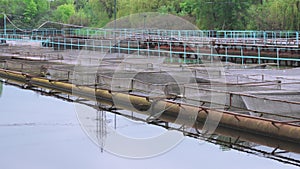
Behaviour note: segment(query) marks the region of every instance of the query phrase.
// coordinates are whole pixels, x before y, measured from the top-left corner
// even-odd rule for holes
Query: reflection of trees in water
[[[238,144],[241,145],[248,147],[250,147],[255,146],[249,142],[248,142],[237,140],[233,138],[225,136],[219,135],[217,138],[217,142],[220,146],[220,149],[223,151],[228,151],[232,149],[234,145]]]

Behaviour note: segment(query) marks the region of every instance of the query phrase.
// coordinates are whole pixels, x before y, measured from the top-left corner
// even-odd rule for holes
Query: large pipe
[[[215,121],[210,119],[209,123],[218,123],[220,126],[248,132],[266,136],[281,140],[288,141],[296,143],[300,143],[300,126],[293,124],[263,118],[240,114],[232,112],[211,109],[206,107],[197,106],[182,104],[167,100],[163,100],[155,102],[151,102],[147,97],[132,95],[128,93],[115,92],[105,89],[99,89],[83,86],[77,86],[74,84],[57,81],[52,81],[48,79],[40,77],[31,77],[30,75],[19,72],[11,71],[3,69],[0,69],[0,77],[4,78],[11,79],[44,88],[46,88],[75,95],[92,100],[101,100],[113,105],[114,101],[118,102],[117,108],[120,108],[134,111],[150,115],[146,110],[150,108],[155,109],[160,109],[163,107],[167,107],[162,111],[163,117],[172,117],[173,121],[172,122],[178,123],[178,116],[182,116],[183,119],[188,119],[192,116],[191,112],[198,112],[196,121],[191,127],[197,127],[199,123],[205,122],[208,116],[220,116],[222,119]],[[183,109],[186,114],[179,114]]]
[[[280,139],[275,139],[272,137],[266,136],[259,134],[259,135],[235,129],[221,126],[218,126],[214,133],[238,139],[238,140],[252,142],[258,144],[263,145],[277,149],[284,150],[291,152],[300,153],[300,144],[296,142],[291,142]],[[171,116],[167,114],[163,114],[158,118],[166,122],[172,122],[176,121],[176,117],[175,116]],[[15,77],[11,77],[9,81],[14,81],[13,82],[12,84],[18,84],[22,85],[25,81],[24,82],[23,76],[13,76]],[[197,121],[194,126],[194,127],[198,129],[202,129],[204,124],[205,123]],[[112,105],[112,102],[101,99],[102,100],[97,100],[104,104],[107,104]],[[67,94],[72,94],[71,92],[64,90],[58,90]],[[88,99],[92,99],[94,98],[84,96]],[[3,77],[3,73],[2,75],[1,76]],[[16,79],[14,80],[11,79]]]

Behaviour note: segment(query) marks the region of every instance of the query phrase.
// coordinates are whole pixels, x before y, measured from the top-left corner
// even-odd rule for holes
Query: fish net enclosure
[[[50,63],[43,61],[35,62],[37,61],[32,61],[14,60],[8,60],[0,64],[0,65],[2,69],[17,71],[21,72],[26,73],[37,76],[45,76],[47,72],[47,68],[49,67]]]
[[[230,68],[223,69],[218,69],[215,64],[197,65],[171,64],[160,61],[156,58],[140,57],[138,58],[134,55],[126,55],[127,59],[108,56],[104,55],[98,56],[102,59],[96,59],[98,55],[90,56],[86,53],[79,58],[78,64],[71,64],[53,65],[48,68],[49,77],[58,80],[67,80],[71,83],[81,86],[86,86],[109,90],[113,92],[123,92],[131,94],[143,96],[153,99],[171,99],[177,102],[187,104],[231,111],[238,113],[272,119],[280,121],[290,121],[300,118],[297,113],[299,105],[297,98],[297,94],[292,95],[281,95],[281,98],[276,94],[272,97],[267,95],[257,94],[263,91],[271,93],[281,92],[288,93],[280,88],[282,84],[277,80],[264,79],[261,75],[257,76],[244,74],[236,74],[227,72]],[[267,108],[259,105],[268,105]],[[299,124],[295,121],[294,124]],[[278,108],[274,105],[280,106]],[[233,65],[234,69],[236,65]]]
[[[298,90],[300,81],[297,75],[298,69],[293,69],[296,73],[291,73],[287,70],[274,73],[272,69],[251,66],[242,68],[241,65],[236,64],[222,63],[218,61],[213,62],[205,61],[201,64],[186,64],[178,62],[170,62],[169,56],[139,55],[135,53],[107,53],[107,51],[91,50],[55,50],[43,47],[11,46],[0,46],[1,55],[0,69],[12,70],[30,74],[35,76],[42,77],[55,81],[62,81],[74,84],[78,86],[85,86],[117,92],[125,92],[131,94],[138,95],[154,99],[169,99],[181,103],[207,107],[225,110],[282,121],[294,121],[299,119],[299,96],[298,92],[290,93],[289,92]],[[293,76],[287,78],[287,74]],[[272,95],[269,93],[276,93]]]

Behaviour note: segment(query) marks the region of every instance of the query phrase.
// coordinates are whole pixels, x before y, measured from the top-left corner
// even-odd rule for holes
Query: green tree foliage
[[[75,8],[73,4],[66,4],[58,6],[56,10],[53,13],[54,19],[59,22],[61,22],[68,23],[71,16],[75,14]]]
[[[50,0],[51,5],[51,9],[55,9],[54,10],[59,6],[66,4],[74,4],[75,1],[73,0]]]
[[[251,6],[252,2],[250,1],[231,0],[223,1],[213,0],[209,1],[205,0],[198,0],[200,1],[195,0],[195,2],[191,5],[194,7],[193,14],[196,16],[197,24],[201,29],[245,29],[245,28],[247,24],[247,13],[248,13],[247,9]]]
[[[70,16],[69,21],[69,23],[82,26],[88,26],[89,24],[89,20],[87,14],[82,10],[84,9],[80,9],[79,11]]]
[[[275,30],[299,30],[300,26],[300,1],[298,0],[270,0],[260,5],[254,5],[250,8],[248,17],[250,21],[248,25],[249,30],[250,29],[254,29]]]
[[[88,0],[75,0],[74,4],[75,6],[76,11],[80,11],[79,10],[84,8],[88,2]]]
[[[49,1],[47,0],[34,0],[34,1],[36,4],[37,12],[35,16],[34,17],[34,23],[30,23],[32,24],[29,26],[33,26],[36,27],[42,23],[40,22],[42,22],[46,21],[50,19],[49,17],[50,17],[49,5]]]
[[[150,4],[148,0],[119,0],[118,3],[119,8],[118,9],[118,17],[125,16],[132,14],[147,12],[151,12],[153,11],[152,7],[156,5],[155,3],[157,2],[153,1]],[[136,5],[131,5],[134,4]],[[120,8],[121,7],[123,8]]]
[[[89,25],[93,27],[103,27],[104,25],[110,21],[109,15],[108,15],[104,6],[99,0],[89,0],[89,1],[83,9],[86,15],[88,20],[89,20]]]
[[[100,5],[104,7],[104,9],[106,12],[109,18],[112,18],[113,17],[114,9],[114,0],[99,0],[99,4],[97,5]]]
[[[117,0],[117,18],[137,13],[150,12],[156,12],[172,14],[179,16],[195,24],[201,29],[208,29],[215,30],[226,29],[243,30],[247,29],[274,30],[300,30],[300,0],[150,0]],[[15,24],[20,27],[28,27],[33,28],[48,20],[70,23],[86,26],[101,27],[114,19],[114,0],[0,0],[0,5],[2,12],[6,13]],[[4,23],[0,22],[0,27]],[[1,15],[0,19],[4,19]]]
[[[11,14],[15,13],[16,9],[16,5],[10,5],[12,4],[11,1],[12,0],[0,0],[0,9],[2,9],[1,13],[5,13],[7,15],[11,16]],[[1,15],[0,16],[1,21],[3,21],[3,17],[5,16]],[[3,27],[3,22],[0,22],[1,27]]]
[[[25,4],[24,11],[24,20],[23,20],[25,24],[30,24],[35,21],[35,18],[38,12],[37,5],[34,0],[24,0],[24,6]]]
[[[0,0],[0,6],[3,10],[2,12],[6,14],[14,23],[20,27],[27,28],[32,28],[37,26],[41,22],[45,20],[49,20],[48,0],[12,0],[14,1],[8,0]],[[8,28],[13,26],[8,24]],[[4,17],[0,15],[1,19]],[[2,26],[2,22],[0,22],[1,24]]]
[[[17,0],[13,1],[9,0],[0,0],[0,9],[2,10],[1,12],[8,14],[12,14],[16,12],[16,8],[18,7],[17,3],[21,4],[20,3],[23,1],[21,0]]]

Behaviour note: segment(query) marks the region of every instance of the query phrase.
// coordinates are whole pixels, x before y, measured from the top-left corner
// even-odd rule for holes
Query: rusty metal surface
[[[203,122],[207,117],[210,113],[212,116],[221,114],[222,117],[218,125],[235,129],[263,135],[272,137],[275,139],[284,140],[294,142],[300,142],[300,127],[299,125],[258,117],[220,110],[215,110],[210,108],[185,104],[174,101],[166,100],[156,102],[155,106],[166,105],[167,109],[163,112],[164,115],[172,117],[177,117],[179,113],[183,108],[185,112],[198,112],[197,122]],[[23,74],[18,72],[0,69],[0,77],[15,80],[28,84],[26,85],[37,86],[54,90],[68,93],[69,94],[77,95],[84,98],[91,99],[103,100],[107,103],[112,102],[112,91],[108,90],[99,89],[95,89],[90,87],[82,86],[78,86],[68,83],[56,81],[51,81],[47,79],[39,77],[33,77],[27,74]],[[152,104],[147,97],[132,95],[129,93],[119,93],[115,92],[114,95],[122,104],[117,108],[128,109],[128,98],[135,107],[141,110],[143,110],[148,107]],[[149,112],[145,111],[141,111],[138,113],[145,113],[149,115]]]

